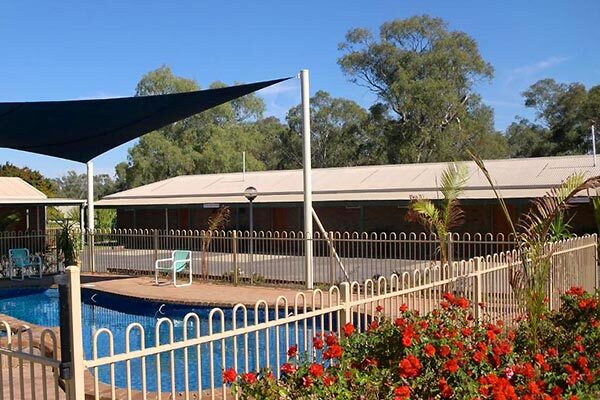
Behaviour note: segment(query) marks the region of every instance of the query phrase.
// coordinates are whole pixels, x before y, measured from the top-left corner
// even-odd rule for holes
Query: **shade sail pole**
[[[87,227],[88,229],[94,231],[94,188],[93,184],[94,176],[93,165],[92,161],[88,161],[86,165],[87,165],[87,206],[88,204]]]
[[[303,141],[303,172],[304,194],[304,223],[305,245],[305,277],[307,289],[313,289],[313,242],[312,191],[311,160],[311,142],[310,119],[309,80],[309,71],[305,69],[300,72],[301,80],[302,106],[303,125],[302,129]]]

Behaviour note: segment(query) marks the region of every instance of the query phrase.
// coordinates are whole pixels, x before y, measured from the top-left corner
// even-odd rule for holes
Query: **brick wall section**
[[[361,209],[356,207],[334,206],[316,206],[315,208],[320,219],[327,231],[404,232],[421,232],[425,229],[419,224],[407,221],[406,217],[407,207],[367,205],[363,207],[364,219],[361,224]],[[454,231],[460,232],[479,233],[508,233],[509,229],[502,212],[499,207],[493,204],[470,205],[463,205],[465,213],[465,223]],[[303,220],[301,207],[270,207],[261,205],[254,207],[254,230],[275,230],[298,231],[302,229]],[[130,209],[117,209],[117,228],[165,229],[165,209],[136,209],[135,213]],[[206,229],[208,219],[215,210],[198,208],[184,209],[171,208],[169,212],[169,229]],[[579,234],[596,232],[595,222],[591,205],[583,204],[570,211],[569,217],[574,216],[571,222],[573,232]],[[231,219],[224,229],[228,230],[233,229],[247,230],[249,228],[248,207],[231,208]],[[514,220],[517,221],[519,215],[527,209],[526,204],[508,205]],[[313,229],[318,230],[315,223]]]

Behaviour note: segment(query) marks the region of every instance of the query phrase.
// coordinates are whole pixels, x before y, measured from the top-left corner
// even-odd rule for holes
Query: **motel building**
[[[206,228],[207,220],[217,207],[228,206],[231,210],[231,217],[224,229],[248,230],[249,224],[249,202],[244,196],[245,188],[256,187],[258,194],[253,203],[254,231],[301,231],[303,220],[303,181],[302,170],[280,170],[248,172],[179,176],[110,195],[99,201],[97,207],[117,209],[117,229],[136,229],[200,230]],[[386,165],[312,169],[313,206],[326,231],[353,232],[419,232],[424,230],[419,224],[407,220],[406,215],[411,196],[421,196],[434,200],[443,198],[439,188],[440,177],[448,163],[423,163],[419,164]],[[540,197],[572,174],[580,171],[587,176],[600,175],[600,166],[594,166],[593,156],[585,155],[571,156],[492,160],[485,163],[506,202],[514,221],[527,210],[532,200]],[[454,231],[473,233],[508,233],[509,229],[493,192],[484,176],[473,162],[464,162],[469,168],[469,179],[460,198],[465,214],[465,223]],[[569,212],[574,233],[580,234],[597,232],[592,208],[586,195],[574,200],[576,206]],[[593,197],[597,193],[584,193]]]

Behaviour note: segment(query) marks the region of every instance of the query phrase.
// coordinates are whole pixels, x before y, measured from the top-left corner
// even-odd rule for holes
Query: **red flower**
[[[451,373],[455,373],[459,368],[459,367],[458,363],[456,359],[450,359],[444,364],[444,368],[449,372]]]
[[[438,388],[443,398],[449,398],[453,395],[453,391],[452,389],[444,378],[440,378],[439,382],[438,383]]]
[[[394,400],[402,400],[409,399],[410,397],[410,387],[405,385],[406,386],[400,386],[395,388],[394,391]]]
[[[326,375],[323,377],[323,384],[326,386],[330,386],[336,382],[337,380],[336,376]]]
[[[569,295],[582,296],[584,293],[584,291],[582,287],[579,287],[573,286],[565,293]]]
[[[252,373],[245,373],[241,375],[243,381],[248,384],[253,384],[257,382],[257,378],[256,374]]]
[[[341,346],[337,344],[334,344],[329,347],[324,353],[323,351],[323,358],[326,359],[333,359],[341,357],[343,351]]]
[[[292,358],[296,356],[298,351],[298,346],[296,345],[294,345],[290,347],[287,352],[288,357]]]
[[[408,307],[407,305],[403,303],[399,308],[400,313],[401,312],[403,312],[407,311]]]
[[[408,356],[400,361],[399,366],[401,376],[405,378],[413,378],[419,375],[421,369],[421,365],[420,361],[416,357],[412,355],[408,355]]]
[[[343,331],[344,329],[344,335],[347,337],[351,336],[354,332],[355,329],[352,323],[346,323],[344,326]]]
[[[383,310],[383,306],[379,305],[377,305],[376,310],[378,312],[384,311]]]
[[[434,346],[430,344],[426,344],[424,347],[424,351],[427,357],[432,357],[435,355],[436,351],[435,347]]]
[[[323,340],[317,337],[314,337],[313,340],[313,347],[318,350],[322,349],[323,347]]]
[[[302,378],[302,380],[303,386],[307,388],[311,386],[312,382],[312,379],[308,376],[306,376]]]
[[[440,348],[440,355],[443,357],[447,357],[451,352],[450,348],[446,345],[442,345]]]
[[[236,369],[231,368],[224,371],[223,370],[222,376],[224,383],[231,383],[235,382],[236,378],[237,378],[237,374],[235,370]]]
[[[310,375],[311,375],[317,378],[321,377],[324,371],[324,369],[322,365],[320,364],[314,363],[310,365],[309,370]]]
[[[296,366],[290,363],[284,363],[281,368],[281,372],[285,374],[293,374],[296,370]]]
[[[325,341],[328,346],[330,346],[334,345],[338,343],[338,340],[336,336],[332,333],[329,334],[325,336]]]

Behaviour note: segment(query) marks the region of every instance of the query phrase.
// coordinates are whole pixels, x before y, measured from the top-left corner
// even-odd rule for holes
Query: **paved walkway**
[[[160,302],[221,307],[233,306],[240,303],[253,307],[258,300],[264,300],[270,305],[274,305],[279,296],[285,296],[291,305],[297,293],[303,290],[297,289],[255,286],[234,286],[230,284],[219,284],[194,281],[191,286],[181,287],[175,287],[164,279],[162,285],[155,285],[154,278],[149,276],[127,277],[116,277],[92,275],[82,275],[82,285],[97,290],[120,295],[145,299]],[[309,297],[310,291],[305,291]]]

